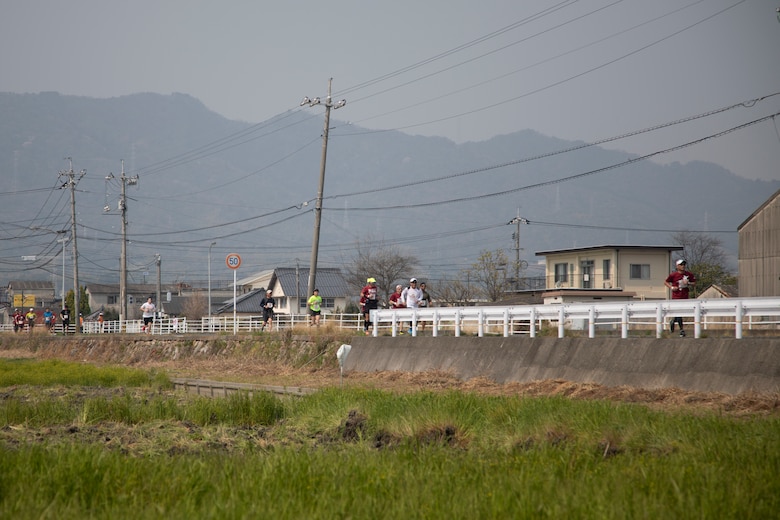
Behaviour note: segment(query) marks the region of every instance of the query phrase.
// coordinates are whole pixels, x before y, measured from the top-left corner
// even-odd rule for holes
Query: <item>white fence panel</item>
[[[586,330],[588,337],[595,338],[597,328],[618,329],[622,338],[627,338],[631,329],[653,329],[659,339],[672,317],[680,316],[693,323],[694,337],[701,337],[702,330],[713,326],[733,328],[736,339],[742,338],[744,329],[765,328],[776,330],[780,328],[780,297],[768,298],[745,298],[698,300],[669,300],[610,303],[581,303],[541,305],[462,307],[439,307],[415,309],[385,309],[371,312],[371,321],[374,337],[384,332],[396,336],[407,332],[416,337],[423,327],[433,335],[449,334],[460,336],[465,333],[475,333],[479,336],[526,334],[533,338],[543,326],[558,328],[558,337],[564,337],[567,330]],[[195,333],[257,333],[262,331],[262,316],[240,316],[234,321],[232,316],[208,317],[193,321],[182,318],[157,319],[148,333],[156,335]],[[123,321],[84,322],[84,334],[144,333],[142,320]],[[321,316],[321,326],[329,326],[361,332],[363,328],[363,316],[358,314],[327,314]],[[308,326],[308,315],[276,314],[273,324],[274,331]],[[61,324],[56,323],[53,332],[62,334]],[[2,332],[14,330],[11,325],[0,328]],[[75,332],[72,324],[69,332]]]
[[[454,328],[454,336],[460,336],[465,328],[475,330],[478,336],[493,333],[498,328],[505,337],[515,332],[520,324],[526,326],[531,337],[535,337],[537,329],[545,322],[558,327],[558,337],[564,337],[567,329],[585,330],[587,325],[588,337],[595,337],[596,326],[620,327],[621,337],[626,338],[632,326],[655,327],[656,337],[660,338],[671,317],[693,318],[694,337],[701,337],[702,325],[707,318],[726,318],[716,323],[733,326],[736,339],[741,339],[745,322],[751,329],[758,324],[777,328],[780,318],[780,298],[705,299],[668,300],[614,303],[581,303],[541,305],[435,308],[379,310],[372,312],[373,335],[378,336],[380,330],[389,330],[394,337],[406,330],[413,336],[417,336],[418,324],[423,321],[432,323],[432,335],[437,336],[443,329]]]

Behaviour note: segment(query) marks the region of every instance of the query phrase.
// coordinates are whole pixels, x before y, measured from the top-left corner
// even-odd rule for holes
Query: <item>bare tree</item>
[[[468,271],[472,280],[480,287],[482,293],[489,301],[494,302],[502,299],[508,286],[507,274],[506,272],[508,264],[507,256],[504,250],[500,249],[493,251],[482,250],[477,260]]]
[[[721,240],[705,233],[686,231],[680,231],[672,235],[672,240],[683,247],[682,257],[685,258],[689,267],[705,264],[725,266],[726,262],[726,256],[722,246]]]
[[[382,241],[377,241],[368,237],[356,242],[354,257],[349,260],[345,261],[343,269],[348,283],[353,289],[353,293],[357,296],[369,277],[376,278],[378,294],[384,295],[385,302],[394,290],[396,283],[415,275],[419,262],[416,256],[397,247],[389,245]]]
[[[197,291],[191,296],[183,300],[182,309],[182,314],[190,320],[200,320],[207,312],[208,305],[207,300],[204,296],[202,291]]]
[[[431,297],[440,305],[445,306],[464,306],[474,298],[475,287],[470,284],[468,280],[468,273],[464,272],[459,277],[452,280],[445,278],[437,282],[437,287]]]

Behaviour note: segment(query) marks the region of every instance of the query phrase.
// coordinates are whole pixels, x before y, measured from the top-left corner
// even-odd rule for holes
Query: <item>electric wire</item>
[[[448,116],[407,125],[400,126],[390,129],[370,130],[362,133],[369,134],[407,130],[455,119],[474,114],[501,106],[559,86],[607,67],[646,50],[714,18],[748,0],[741,0],[736,3],[668,35],[632,51],[571,76],[548,84],[520,95],[462,112]]]
[[[739,107],[751,107],[763,100],[780,95],[780,91],[768,95],[734,104],[677,120],[591,142],[529,157],[442,176],[428,179],[422,179],[380,188],[369,189],[327,196],[324,200],[341,198],[367,194],[372,194],[395,189],[403,189],[424,184],[466,176],[542,159],[576,151],[591,147],[605,144],[665,128],[726,112]]]
[[[437,206],[445,204],[483,199],[561,183],[578,179],[618,168],[649,159],[658,155],[669,153],[702,143],[708,140],[714,139],[748,127],[773,118],[780,115],[779,112],[728,129],[711,135],[668,148],[633,158],[619,163],[577,174],[553,180],[541,182],[516,188],[491,193],[433,202],[400,205],[365,207],[349,207],[350,211],[367,211],[403,209]],[[342,208],[329,208],[328,211],[342,211]]]
[[[431,103],[488,84],[551,62],[591,47],[678,13],[707,0],[696,0],[696,1],[664,14],[598,39],[581,46],[538,61],[534,63],[483,81],[445,93],[439,94],[435,97],[409,105],[355,121],[359,124],[389,115],[398,113]],[[468,60],[417,78],[366,97],[353,100],[352,104],[387,92],[445,72],[505,49],[580,20],[585,17],[610,7],[615,4],[610,4],[580,17],[567,21],[523,39]],[[341,135],[360,135],[366,132],[355,132]]]

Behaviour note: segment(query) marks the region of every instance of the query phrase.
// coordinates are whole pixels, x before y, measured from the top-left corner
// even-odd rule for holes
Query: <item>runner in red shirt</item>
[[[665,281],[666,287],[670,288],[672,299],[689,299],[689,288],[695,284],[696,280],[694,274],[686,270],[688,265],[684,259],[679,259],[676,263],[676,270],[669,275]],[[670,325],[670,331],[674,332],[675,321],[679,324],[680,332],[680,337],[685,337],[685,332],[683,329],[683,322],[682,317],[678,316],[672,319]]]
[[[367,279],[367,285],[362,288],[360,297],[361,311],[364,316],[364,332],[368,333],[370,322],[370,311],[378,309],[378,301],[377,294],[376,279],[372,277]]]

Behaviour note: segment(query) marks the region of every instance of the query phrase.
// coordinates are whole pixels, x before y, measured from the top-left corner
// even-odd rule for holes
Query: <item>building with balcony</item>
[[[598,300],[603,301],[622,301],[635,299],[646,300],[665,299],[669,297],[664,281],[670,272],[674,269],[675,253],[683,250],[682,246],[616,245],[600,245],[596,246],[536,252],[536,256],[545,256],[545,279],[546,290],[542,296],[545,303],[562,303]]]

